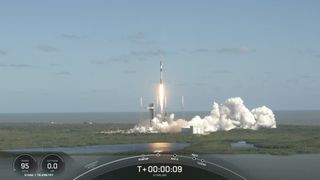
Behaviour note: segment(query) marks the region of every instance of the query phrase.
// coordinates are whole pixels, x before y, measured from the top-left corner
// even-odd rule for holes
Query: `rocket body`
[[[160,84],[163,84],[163,65],[161,60],[160,63]]]
[[[161,116],[164,117],[165,101],[165,94],[163,80],[163,65],[161,60],[160,63],[160,77],[159,92],[159,103]]]

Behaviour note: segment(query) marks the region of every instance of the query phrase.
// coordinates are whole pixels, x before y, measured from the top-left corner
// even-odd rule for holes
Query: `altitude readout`
[[[62,171],[63,171],[64,167],[64,160],[59,156],[54,154],[50,154],[46,156],[45,156],[42,161],[41,166],[43,171],[47,173],[58,173]]]
[[[183,171],[183,167],[178,165],[151,165],[143,166],[139,165],[138,167],[137,165],[137,172],[140,173],[182,173]]]

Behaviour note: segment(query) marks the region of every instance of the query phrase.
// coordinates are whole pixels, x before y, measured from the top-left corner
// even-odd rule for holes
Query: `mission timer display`
[[[183,171],[183,167],[179,165],[148,165],[144,166],[142,165],[138,165],[137,168],[137,172],[140,173],[182,173]]]

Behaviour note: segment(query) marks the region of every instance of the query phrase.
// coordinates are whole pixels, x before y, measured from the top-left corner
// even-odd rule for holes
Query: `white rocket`
[[[165,114],[166,99],[164,87],[163,80],[163,65],[161,60],[160,62],[160,77],[159,92],[158,91],[159,95],[158,94],[159,99],[160,113],[163,119]]]
[[[163,65],[161,60],[160,63],[160,84],[163,84]]]

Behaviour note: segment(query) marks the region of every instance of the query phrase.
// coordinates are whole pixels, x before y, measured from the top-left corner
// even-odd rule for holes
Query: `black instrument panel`
[[[74,178],[74,180],[85,180],[119,179],[166,179],[184,179],[193,179],[202,180],[206,179],[229,180],[246,180],[246,178],[237,173],[218,164],[212,163],[196,157],[192,156],[185,156],[166,154],[150,154],[148,155],[144,155],[128,157],[102,164],[91,169],[81,174]]]
[[[134,156],[112,155],[71,155],[59,152],[17,152],[8,154],[7,153],[8,159],[11,159],[12,167],[11,173],[7,173],[9,178],[19,180],[29,178],[41,180],[46,179],[55,179],[62,180],[66,179],[81,180],[124,179],[173,179],[177,180],[182,179],[195,179],[199,180],[206,179],[229,180],[246,180],[242,172],[232,170],[225,167],[226,163],[210,159],[211,162],[201,158],[197,155],[193,154],[189,156],[172,154],[164,154],[158,153]]]

